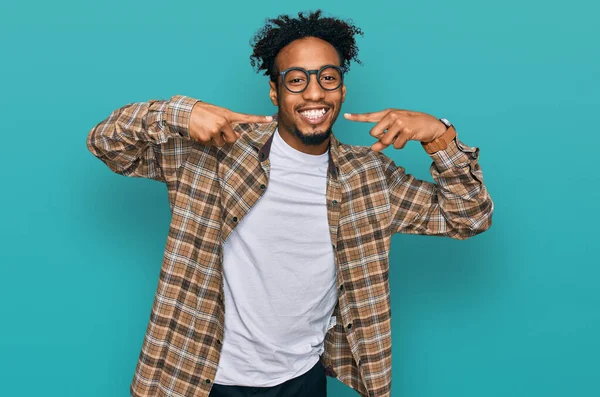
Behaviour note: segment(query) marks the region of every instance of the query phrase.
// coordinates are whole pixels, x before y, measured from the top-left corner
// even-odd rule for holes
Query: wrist
[[[441,121],[441,119],[438,119],[436,123],[437,127],[436,132],[435,130],[434,138],[425,141],[421,141],[422,144],[426,144],[431,142],[442,136],[448,129],[451,125],[450,122],[448,125]]]

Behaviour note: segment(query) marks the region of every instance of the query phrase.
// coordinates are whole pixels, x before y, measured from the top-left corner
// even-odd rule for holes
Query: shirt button
[[[206,379],[205,381],[208,385],[209,383],[210,385],[211,381],[210,379]]]
[[[352,324],[350,322],[347,326],[347,329],[351,329],[352,328]]]
[[[342,290],[343,292],[344,286],[342,283],[339,288],[341,292]]]
[[[260,187],[260,189],[264,190],[266,187],[266,185],[265,184],[261,184]]]
[[[238,218],[235,216],[232,218],[233,222],[238,222]]]
[[[266,155],[264,154],[266,153],[261,153],[260,156],[261,159],[264,159]]]
[[[337,200],[333,200],[332,203],[334,206],[338,204],[338,201]]]

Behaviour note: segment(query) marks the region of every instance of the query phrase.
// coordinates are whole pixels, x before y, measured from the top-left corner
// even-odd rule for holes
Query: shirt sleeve
[[[391,223],[392,233],[400,233],[445,236],[457,239],[466,239],[487,230],[491,225],[494,205],[484,183],[481,169],[478,163],[479,149],[465,145],[457,139],[450,142],[447,148],[430,155],[433,160],[430,171],[435,183],[419,180],[404,171],[404,167],[397,167],[391,159],[385,157],[384,167],[387,176],[392,216]]]
[[[91,153],[102,161],[114,172],[125,176],[149,178],[163,182],[179,168],[186,159],[194,142],[189,136],[189,125],[192,108],[198,100],[178,94],[169,100],[158,100],[154,99],[146,102],[139,102],[131,103],[113,111],[108,117],[92,128],[87,137],[87,146]]]

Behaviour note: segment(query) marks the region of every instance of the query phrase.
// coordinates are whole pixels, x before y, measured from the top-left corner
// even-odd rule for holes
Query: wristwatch
[[[451,122],[448,119],[444,118],[440,118],[439,121],[440,121],[448,128],[452,127],[453,126]]]
[[[451,141],[455,139],[456,135],[456,131],[454,127],[451,122],[444,118],[439,119],[447,128],[446,132],[434,140],[430,142],[424,143],[422,141],[422,146],[427,153],[432,154],[438,151],[446,149],[448,145]]]

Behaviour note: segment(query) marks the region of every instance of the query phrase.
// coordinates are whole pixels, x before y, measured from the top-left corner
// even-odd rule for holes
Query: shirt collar
[[[247,133],[244,137],[247,142],[256,149],[258,150],[259,159],[261,162],[267,160],[269,157],[274,134],[278,124],[277,119],[277,114],[274,114],[272,122],[261,124],[248,124],[244,126]],[[338,150],[339,142],[332,132],[330,136],[329,159],[328,171],[336,180],[338,176],[338,169],[337,165],[338,157]]]

